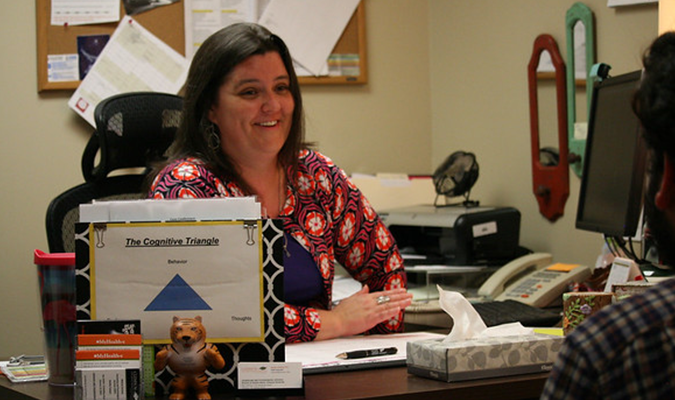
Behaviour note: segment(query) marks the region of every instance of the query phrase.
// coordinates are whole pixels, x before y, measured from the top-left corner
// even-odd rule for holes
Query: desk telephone
[[[586,280],[591,274],[591,269],[585,265],[552,263],[552,255],[545,253],[533,253],[518,258],[506,264],[490,276],[479,289],[477,294],[481,297],[498,301],[512,299],[536,307],[544,307],[560,297],[567,289],[567,285],[572,282],[580,282]]]

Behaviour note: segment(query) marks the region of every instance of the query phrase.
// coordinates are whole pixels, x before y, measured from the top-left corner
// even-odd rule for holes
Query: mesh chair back
[[[75,251],[75,225],[79,220],[79,205],[89,203],[93,200],[122,200],[146,198],[145,194],[141,192],[144,176],[140,175],[113,176],[100,182],[86,182],[65,191],[51,201],[48,207],[46,215],[46,227],[49,250],[52,253]]]
[[[64,192],[55,198],[48,207],[46,218],[46,226],[48,242],[50,252],[75,252],[75,223],[79,221],[79,205],[96,200],[113,200],[146,198],[146,194],[142,192],[146,173],[153,163],[162,159],[166,150],[172,142],[180,122],[182,111],[182,98],[177,95],[151,92],[136,92],[117,95],[104,100],[97,105],[94,114],[97,127],[85,149],[82,158],[82,171],[86,182]]]
[[[109,97],[98,104],[94,113],[96,129],[85,149],[82,160],[82,171],[87,182],[98,181],[106,178],[112,171],[131,168],[149,168],[151,163],[160,159],[173,140],[181,119],[183,102],[181,97],[172,94],[152,92],[132,92]],[[97,154],[100,162],[95,164]]]

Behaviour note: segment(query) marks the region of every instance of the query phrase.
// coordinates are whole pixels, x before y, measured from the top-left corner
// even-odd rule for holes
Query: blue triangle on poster
[[[178,273],[173,278],[145,309],[145,311],[170,311],[193,310],[210,310],[212,309],[185,281]]]

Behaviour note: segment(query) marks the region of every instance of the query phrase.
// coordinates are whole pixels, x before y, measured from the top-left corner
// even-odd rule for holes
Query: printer
[[[409,259],[405,257],[406,250],[413,249],[415,254],[424,257],[427,263],[468,266],[472,265],[501,266],[524,253],[524,249],[519,246],[520,212],[513,207],[482,207],[420,205],[380,211],[380,216],[393,235],[407,263]]]

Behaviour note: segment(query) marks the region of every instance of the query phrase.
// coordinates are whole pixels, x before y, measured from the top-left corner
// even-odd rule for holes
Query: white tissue
[[[450,333],[442,342],[446,343],[470,339],[524,335],[533,334],[533,329],[523,327],[521,322],[509,323],[491,327],[487,327],[480,316],[468,300],[462,294],[452,291],[446,291],[437,285],[439,293],[439,302],[441,307],[453,320],[453,327]]]

